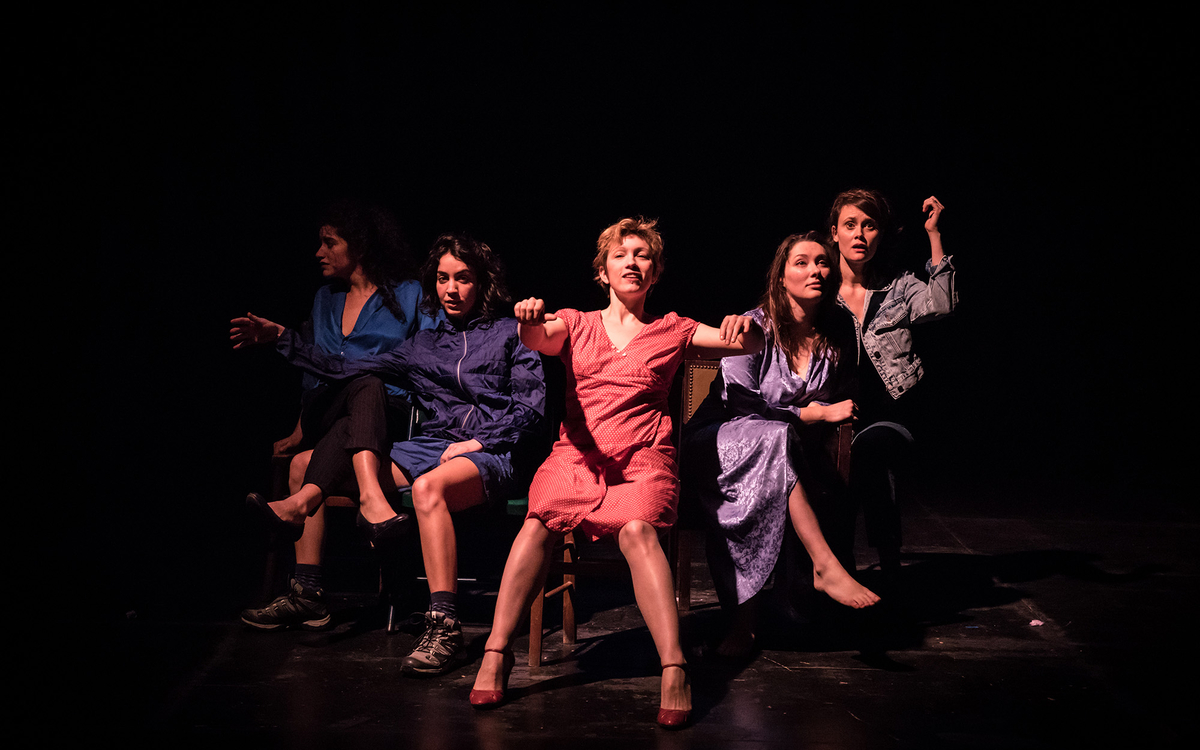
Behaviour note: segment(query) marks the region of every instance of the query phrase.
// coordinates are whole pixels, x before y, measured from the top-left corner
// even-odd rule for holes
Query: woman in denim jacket
[[[856,504],[863,503],[869,543],[879,551],[882,569],[893,574],[899,567],[900,529],[899,512],[895,496],[894,469],[914,442],[905,415],[914,400],[908,395],[924,375],[921,360],[912,350],[911,326],[950,315],[957,302],[954,271],[950,256],[944,255],[938,223],[943,206],[933,195],[923,202],[924,224],[931,245],[931,259],[927,262],[928,282],[921,281],[911,271],[894,269],[884,247],[899,231],[886,198],[872,190],[849,190],[837,196],[830,211],[831,239],[840,253],[841,283],[837,303],[849,313],[856,334],[859,389],[856,401],[859,417],[854,443],[854,458],[850,489]],[[847,524],[846,533],[852,534],[853,524]]]

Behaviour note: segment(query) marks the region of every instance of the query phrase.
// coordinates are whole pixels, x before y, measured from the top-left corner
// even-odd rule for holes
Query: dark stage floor
[[[1193,638],[1186,637],[1197,594],[1196,516],[1177,502],[1113,492],[1094,502],[1088,492],[1069,498],[930,492],[911,501],[906,512],[904,566],[899,584],[873,612],[860,613],[817,607],[807,625],[775,619],[758,655],[746,663],[724,663],[694,655],[692,676],[696,716],[693,727],[673,734],[653,726],[658,687],[654,649],[624,582],[582,581],[580,643],[565,652],[558,629],[547,635],[547,663],[534,671],[525,666],[527,639],[520,639],[511,703],[487,713],[473,711],[466,701],[487,627],[495,584],[470,584],[465,599],[473,661],[439,680],[400,678],[398,666],[414,636],[385,633],[367,568],[343,567],[350,592],[338,596],[339,624],[332,632],[266,634],[241,628],[233,611],[193,617],[138,615],[112,626],[114,673],[96,707],[106,706],[98,731],[118,733],[126,744],[281,747],[368,747],[423,748],[585,746],[899,748],[1040,748],[1120,746],[1151,748],[1189,745]],[[685,643],[694,651],[719,631],[720,617],[703,560],[696,560],[694,608],[682,618]],[[859,549],[861,579],[882,588],[870,550]]]

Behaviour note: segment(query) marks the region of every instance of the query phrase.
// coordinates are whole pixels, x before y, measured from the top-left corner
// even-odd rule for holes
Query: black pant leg
[[[313,446],[313,452],[304,480],[306,484],[316,484],[326,495],[335,490],[354,487],[353,478],[352,456],[359,451],[368,450],[383,458],[389,453],[391,443],[388,430],[389,404],[385,387],[378,378],[367,376],[350,381],[317,399],[305,425],[306,439],[310,428],[320,435]]]

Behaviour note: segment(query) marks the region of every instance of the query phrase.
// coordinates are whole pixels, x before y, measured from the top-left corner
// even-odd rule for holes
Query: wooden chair
[[[681,386],[679,423],[680,428],[689,421],[709,393],[720,371],[720,360],[690,360],[685,362]],[[691,603],[691,564],[697,539],[703,532],[677,522],[672,538],[675,544],[670,552],[675,582],[677,605],[679,611],[689,611]],[[681,440],[678,457],[682,466],[682,442]]]
[[[588,557],[581,553],[580,546],[574,534],[570,533],[564,539],[561,561],[552,562],[550,574],[562,576],[562,583],[546,591],[544,587],[531,604],[529,662],[531,668],[540,665],[542,657],[543,620],[545,597],[562,596],[562,628],[564,645],[573,645],[578,640],[574,601],[578,574],[612,577],[628,577],[628,569],[623,558],[618,555]],[[667,555],[672,567],[678,611],[689,611],[691,602],[691,566],[698,539],[702,540],[703,531],[677,523],[667,534]],[[719,360],[689,360],[684,363],[678,395],[679,399],[677,428],[689,421],[709,393],[720,370]],[[827,448],[836,461],[837,474],[843,482],[848,484],[853,433],[852,425],[844,424],[831,434]],[[682,459],[681,446],[676,454]]]
[[[546,597],[562,595],[562,619],[563,643],[568,646],[577,642],[577,632],[574,601],[578,574],[628,578],[628,568],[621,554],[612,555],[612,545],[596,546],[597,555],[587,556],[573,532],[564,537],[561,561],[556,560],[551,564],[550,575],[562,575],[562,583],[554,588],[540,591],[531,604],[529,662],[531,667],[540,665],[542,656],[543,618]],[[719,371],[719,361],[690,360],[685,362],[677,393],[679,400],[676,424],[677,429],[689,420],[707,395]],[[675,582],[677,606],[681,612],[690,609],[690,568],[696,532],[690,529],[681,529],[678,524],[666,534],[666,552]]]

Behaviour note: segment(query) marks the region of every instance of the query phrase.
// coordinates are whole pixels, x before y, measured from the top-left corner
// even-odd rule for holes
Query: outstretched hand
[[[719,328],[720,340],[727,344],[734,345],[742,343],[743,336],[758,325],[749,316],[737,315],[728,315],[723,320]]]
[[[931,233],[938,232],[938,222],[940,214],[944,209],[944,207],[935,196],[931,196],[923,202],[922,209],[927,215],[924,225],[927,232]]]
[[[517,302],[514,308],[514,316],[522,326],[541,326],[547,321],[558,320],[557,316],[551,313],[546,313],[544,300],[535,298],[530,298]]]
[[[282,333],[285,327],[247,312],[247,317],[240,317],[231,319],[230,340],[234,342],[234,350],[246,346],[273,343]]]

